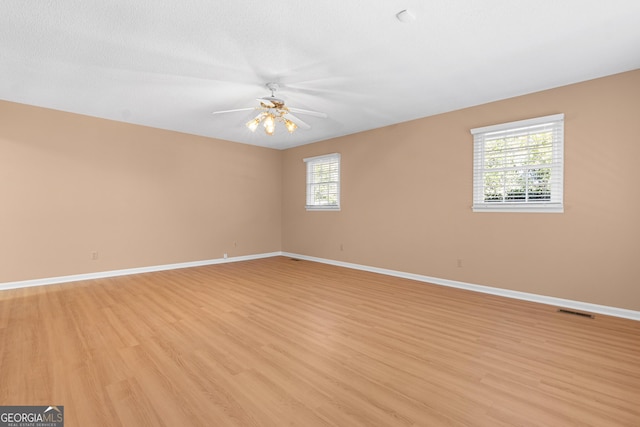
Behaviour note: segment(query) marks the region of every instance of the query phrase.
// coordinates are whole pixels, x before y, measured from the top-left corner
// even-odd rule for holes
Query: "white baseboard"
[[[11,282],[0,283],[0,291],[10,289],[48,285],[71,282],[136,274],[202,266],[232,262],[244,261],[277,256],[281,255],[281,252],[267,253],[216,259],[162,265],[125,269],[100,272],[55,277]]]
[[[251,260],[279,256],[284,256],[381,274],[434,284],[511,298],[606,315],[640,321],[640,311],[636,311],[625,309],[523,292],[468,283],[387,269],[321,258],[286,252],[272,252],[267,253],[190,262],[152,266],[83,274],[10,282],[0,283],[0,291],[10,289],[47,285],[144,273],[234,262]]]
[[[553,297],[523,292],[468,283],[404,272],[333,260],[308,256],[292,253],[282,252],[283,256],[333,265],[343,267],[371,272],[439,285],[451,287],[516,299],[528,301],[577,310],[640,321],[640,311],[631,310]]]

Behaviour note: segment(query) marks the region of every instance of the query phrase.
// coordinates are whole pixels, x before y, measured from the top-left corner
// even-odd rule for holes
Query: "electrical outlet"
[[[91,254],[91,260],[97,260],[99,257],[99,255],[97,251],[93,251]]]
[[[228,258],[228,254],[226,253],[225,252],[223,256],[225,260],[226,259]]]
[[[457,266],[458,268],[462,268],[463,266],[463,260],[461,259],[457,259]]]

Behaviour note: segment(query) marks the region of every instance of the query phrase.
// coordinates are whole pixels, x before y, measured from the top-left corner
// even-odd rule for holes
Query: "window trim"
[[[472,208],[473,212],[523,212],[564,213],[564,113],[551,115],[471,129],[470,131],[474,138],[473,177],[473,203]],[[555,170],[555,177],[551,183],[551,201],[509,202],[484,202],[484,182],[483,178],[484,146],[484,135],[492,133],[513,130],[539,125],[553,122],[557,127],[557,135],[552,144],[552,175]]]
[[[305,187],[305,209],[308,211],[341,211],[341,157],[340,153],[332,153],[323,155],[305,158],[302,160],[306,165],[306,170],[305,174],[306,178]],[[309,191],[310,187],[310,176],[311,172],[310,165],[328,160],[332,160],[337,162],[338,167],[337,190],[337,205],[316,205],[310,204],[310,195]]]

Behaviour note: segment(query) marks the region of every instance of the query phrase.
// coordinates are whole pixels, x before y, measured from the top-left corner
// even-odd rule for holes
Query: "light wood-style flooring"
[[[557,308],[282,257],[0,292],[0,405],[65,405],[65,427],[128,426],[346,426],[640,426],[640,322],[597,315],[594,320],[556,312]]]

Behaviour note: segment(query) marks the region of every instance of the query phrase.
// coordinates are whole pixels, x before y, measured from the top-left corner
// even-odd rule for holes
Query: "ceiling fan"
[[[285,106],[285,101],[275,97],[274,93],[279,89],[279,84],[271,82],[266,84],[272,95],[256,99],[261,104],[257,107],[251,107],[238,109],[217,111],[213,112],[213,115],[244,111],[255,110],[259,111],[258,115],[245,124],[253,133],[262,122],[266,135],[273,135],[275,131],[275,127],[277,122],[283,123],[287,130],[292,133],[298,128],[308,130],[312,127],[291,113],[293,112],[300,114],[323,118],[327,118],[327,114],[319,112],[290,107]]]

